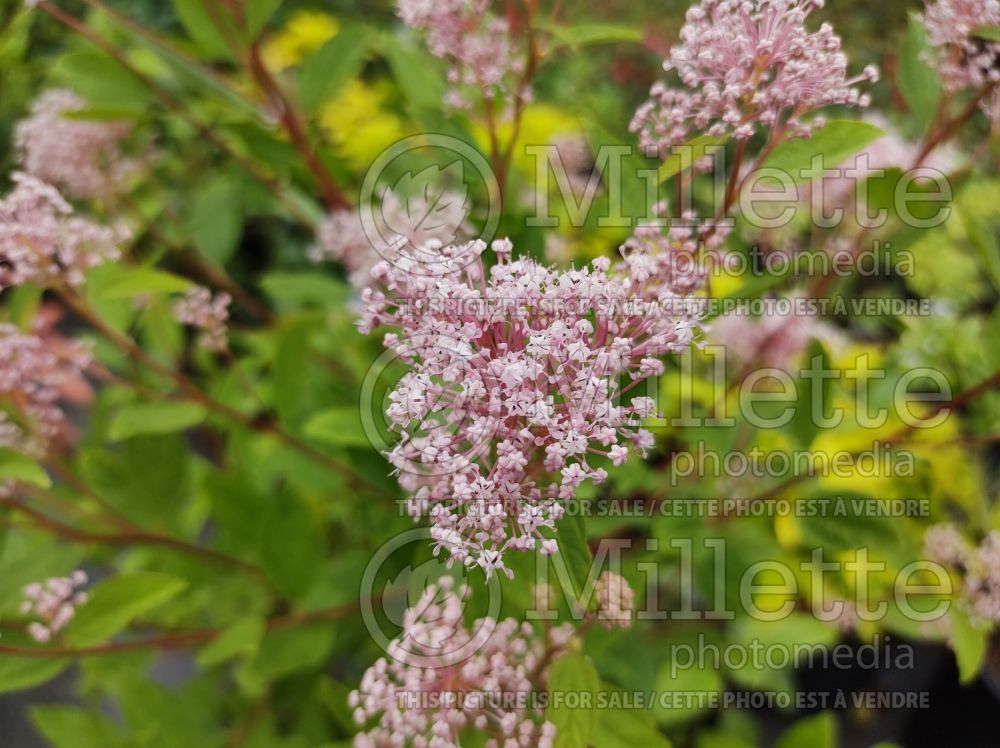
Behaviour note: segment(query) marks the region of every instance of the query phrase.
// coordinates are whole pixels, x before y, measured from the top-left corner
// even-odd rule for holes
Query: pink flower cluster
[[[14,187],[0,202],[0,289],[29,282],[45,286],[64,284],[75,286],[82,284],[86,270],[120,258],[120,245],[130,237],[126,229],[105,227],[76,214],[55,188],[30,175],[16,172],[13,176]]]
[[[33,334],[23,333],[14,326],[6,323],[0,323],[0,446],[32,456],[40,456],[65,427],[66,419],[59,404],[63,391],[91,364],[90,351],[78,344],[62,343],[58,349],[48,340]]]
[[[776,299],[765,299],[765,313],[757,318],[742,314],[729,314],[714,321],[706,328],[706,337],[708,341],[725,347],[727,357],[732,356],[734,362],[747,366],[755,365],[762,368],[776,368],[792,373],[796,370],[800,358],[813,338],[829,345],[840,345],[841,338],[836,329],[818,317],[794,312],[786,315],[776,313]]]
[[[1000,27],[1000,0],[937,0],[926,5],[924,19],[929,43],[933,49],[931,59],[947,90],[955,92],[964,89],[979,91],[988,85],[994,86],[994,91],[983,100],[982,108],[995,126],[1000,125],[1000,92],[995,88],[1000,79],[1000,41],[992,41],[975,36],[973,31],[980,27]]]
[[[490,0],[397,0],[397,14],[408,26],[425,32],[429,50],[434,55],[449,61],[448,80],[453,87],[447,94],[446,104],[456,109],[469,108],[467,91],[473,88],[486,99],[503,101],[508,104],[518,98],[524,100],[530,97],[530,91],[524,88],[520,80],[525,68],[523,51],[507,20],[490,15]]]
[[[723,135],[730,133],[739,140],[749,139],[759,127],[783,128],[787,137],[807,136],[823,122],[819,116],[805,122],[804,115],[830,105],[868,106],[869,98],[858,91],[857,83],[877,80],[875,67],[866,68],[860,76],[848,78],[846,57],[841,50],[841,42],[827,23],[814,32],[807,31],[805,21],[813,10],[823,5],[823,0],[704,0],[688,10],[680,44],[674,46],[664,64],[665,71],[675,70],[684,88],[677,88],[660,81],[651,89],[651,98],[636,111],[630,130],[639,134],[641,147],[665,156],[671,147],[688,141],[695,134]]]
[[[623,246],[624,258],[612,274],[609,260],[601,257],[582,269],[554,270],[529,259],[511,259],[513,247],[507,239],[493,242],[496,264],[487,271],[482,240],[451,248],[425,244],[421,256],[434,252],[438,261],[426,266],[407,254],[376,267],[372,274],[382,285],[364,290],[360,327],[365,333],[385,324],[395,329],[383,343],[411,368],[390,394],[389,419],[402,437],[388,455],[404,488],[413,493],[410,504],[414,516],[429,514],[437,550],[446,549],[453,560],[482,567],[488,576],[498,569],[510,575],[502,556],[508,550],[556,552],[557,540],[546,537],[583,481],[604,482],[607,471],[589,462],[596,457],[621,466],[632,451],[644,455],[653,444],[653,435],[640,424],[656,410],[652,397],[625,397],[644,380],[664,371],[660,356],[687,348],[695,338],[696,320],[687,296],[702,286],[703,274],[678,268],[676,242],[653,228]]]
[[[59,89],[45,92],[33,103],[28,117],[17,124],[15,131],[15,143],[22,168],[28,173],[57,186],[73,197],[88,199],[107,198],[123,188],[123,183],[137,168],[137,162],[124,156],[121,149],[122,141],[133,129],[130,123],[76,119],[66,116],[86,109],[85,101],[69,90]]]
[[[26,586],[23,592],[25,598],[20,609],[22,614],[36,616],[42,620],[30,623],[27,629],[30,636],[39,643],[46,643],[72,620],[78,607],[86,603],[88,599],[87,593],[81,591],[88,581],[86,573],[81,570],[75,570],[70,576],[50,578],[43,583],[33,583]]]
[[[925,533],[924,553],[928,558],[951,567],[963,574],[962,604],[973,620],[981,625],[1000,624],[1000,532],[994,530],[987,534],[978,547],[973,545],[962,536],[953,524],[931,526]]]
[[[198,343],[202,347],[211,352],[223,352],[228,348],[227,333],[228,329],[229,309],[232,300],[228,293],[219,293],[214,296],[208,288],[196,287],[175,303],[173,309],[175,318],[182,323],[201,330]]]
[[[416,605],[405,612],[402,634],[388,648],[389,659],[381,658],[364,675],[358,691],[351,692],[349,702],[359,725],[378,718],[378,725],[356,736],[354,745],[360,748],[413,745],[456,748],[462,744],[462,731],[474,731],[485,738],[487,748],[552,747],[555,727],[543,720],[542,711],[532,703],[532,695],[544,689],[545,666],[568,641],[567,627],[557,627],[550,632],[548,642],[536,635],[531,625],[513,620],[478,619],[469,630],[462,621],[463,599],[469,590],[463,588],[456,590],[449,576],[428,587]]]
[[[401,252],[414,252],[428,241],[436,241],[447,245],[471,233],[466,218],[469,211],[467,199],[456,192],[430,190],[410,198],[401,197],[390,190],[384,190],[376,215],[373,211],[373,225],[366,228],[359,209],[343,209],[331,213],[317,231],[317,244],[310,248],[309,257],[316,262],[331,260],[339,262],[347,269],[351,283],[359,290],[372,284],[371,270],[382,261],[394,262]]]
[[[600,625],[608,629],[617,628],[627,629],[631,626],[635,603],[633,590],[627,581],[621,575],[605,570],[598,579],[595,588],[596,601],[597,605],[596,619]]]

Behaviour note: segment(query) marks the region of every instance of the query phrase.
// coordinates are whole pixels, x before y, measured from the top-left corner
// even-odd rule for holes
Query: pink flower
[[[189,325],[201,330],[199,345],[212,352],[223,352],[228,348],[227,334],[228,308],[232,299],[227,293],[220,293],[213,296],[209,288],[197,287],[188,292],[182,299],[175,303],[173,310],[175,318],[183,324]]]
[[[449,61],[448,81],[454,86],[447,95],[447,104],[460,110],[469,106],[467,91],[473,89],[487,99],[498,99],[511,103],[515,98],[528,99],[531,91],[522,87],[518,77],[524,73],[524,55],[519,42],[505,19],[492,16],[489,12],[490,0],[397,0],[397,13],[406,25],[425,32],[428,48],[433,55]]]
[[[551,747],[556,728],[543,720],[543,710],[533,703],[532,696],[543,690],[546,665],[569,638],[565,627],[556,627],[548,643],[528,625],[509,618],[499,622],[490,618],[479,619],[468,629],[462,619],[466,588],[454,590],[452,578],[446,577],[427,588],[416,605],[406,611],[401,635],[390,643],[387,658],[380,659],[364,674],[359,689],[350,693],[349,704],[359,725],[377,719],[377,724],[356,736],[354,745],[363,748],[387,745],[424,745],[445,748],[461,746],[463,734],[475,733],[486,737],[486,747]],[[563,644],[556,644],[556,631]]]
[[[60,89],[44,92],[33,103],[28,117],[17,124],[15,131],[15,144],[24,171],[59,187],[75,198],[107,198],[124,187],[123,182],[138,169],[138,162],[123,155],[121,147],[123,139],[131,132],[132,124],[124,122],[111,122],[71,118],[66,115],[84,110],[87,103],[69,90]]]
[[[937,0],[926,5],[924,19],[929,43],[933,49],[930,58],[941,77],[946,89],[953,92],[965,89],[979,90],[988,85],[995,85],[1000,79],[1000,67],[996,64],[1000,56],[1000,42],[987,40],[974,35],[975,28],[1000,26],[1000,0]],[[995,91],[982,102],[982,108],[995,126],[1000,124],[1000,95]]]
[[[621,575],[605,570],[597,580],[595,591],[597,606],[596,617],[601,626],[611,629],[616,627],[626,629],[631,626],[634,612],[634,592],[628,582]]]
[[[86,269],[119,259],[121,244],[130,237],[125,229],[103,227],[86,218],[75,215],[72,208],[55,188],[32,176],[17,172],[13,176],[14,187],[0,202],[0,289],[30,282],[45,286],[65,284],[75,286],[82,285]]]
[[[88,596],[82,589],[88,582],[87,574],[81,570],[76,570],[70,576],[50,578],[43,583],[28,584],[23,591],[24,597],[20,610],[23,615],[32,615],[42,620],[30,623],[27,629],[30,636],[39,643],[47,642],[73,619],[77,608],[87,602]]]
[[[868,67],[858,78],[847,77],[847,60],[841,49],[841,42],[828,24],[822,24],[817,32],[809,32],[804,25],[808,15],[823,4],[822,0],[705,0],[689,9],[680,44],[674,46],[664,64],[665,71],[675,70],[684,88],[676,88],[660,81],[651,89],[651,99],[639,108],[630,126],[644,148],[665,155],[673,145],[684,143],[696,134],[723,135],[728,133],[741,140],[749,139],[759,127],[785,128],[787,136],[806,136],[823,121],[818,118],[805,122],[803,116],[818,109],[833,105],[867,106],[870,100],[855,87],[858,82],[877,79],[877,70]]]
[[[82,372],[91,364],[90,352],[82,346],[64,341],[22,332],[12,325],[0,322],[0,445],[31,456],[41,456],[51,441],[57,438],[66,427],[66,419],[60,404],[64,391],[82,378]]]
[[[401,252],[412,252],[427,242],[436,240],[443,244],[453,243],[471,232],[467,222],[468,206],[466,199],[457,193],[446,190],[429,190],[426,194],[412,198],[402,197],[389,190],[384,190],[378,212],[378,225],[365,228],[359,209],[343,209],[331,213],[317,231],[317,244],[310,249],[309,258],[316,262],[331,260],[339,262],[347,269],[351,283],[359,290],[372,284],[371,271],[382,261],[393,262]]]
[[[478,241],[454,248],[424,244],[419,258],[435,254],[431,265],[402,254],[394,264],[381,263],[372,273],[382,284],[363,291],[362,331],[389,326],[384,344],[411,368],[389,395],[388,418],[402,438],[388,454],[404,488],[412,493],[411,513],[429,513],[437,551],[444,549],[459,562],[509,574],[501,559],[507,550],[553,549],[542,531],[551,531],[583,481],[602,482],[608,473],[590,464],[590,455],[606,456],[611,445],[619,445],[612,458],[622,463],[625,445],[643,455],[654,440],[640,422],[654,410],[647,397],[628,398],[627,393],[655,370],[648,360],[687,348],[696,330],[696,312],[687,297],[704,282],[701,272],[685,272],[677,262],[679,239],[648,228],[623,246],[624,258],[612,273],[605,257],[581,269],[558,271],[528,259],[511,259],[509,241],[495,242],[496,264],[488,270],[484,262],[485,243]]]

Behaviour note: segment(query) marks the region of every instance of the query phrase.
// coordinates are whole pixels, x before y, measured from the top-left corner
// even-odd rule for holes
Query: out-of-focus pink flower
[[[87,584],[88,576],[81,570],[76,570],[70,576],[51,578],[42,583],[31,583],[23,590],[24,598],[20,610],[22,614],[36,617],[41,620],[30,623],[27,629],[30,636],[39,643],[46,643],[72,620],[78,607],[86,603],[89,597],[81,589]]]
[[[824,3],[820,0],[704,0],[688,10],[680,44],[673,46],[663,68],[676,71],[684,88],[675,88],[662,81],[653,85],[651,99],[638,109],[631,125],[644,149],[666,155],[671,146],[684,143],[696,134],[722,135],[730,133],[739,140],[749,139],[760,127],[783,128],[787,137],[807,136],[823,119],[803,120],[804,115],[831,105],[867,106],[869,98],[858,91],[857,83],[877,80],[877,71],[869,66],[860,76],[848,78],[846,57],[841,50],[841,42],[827,23],[812,33],[804,25],[809,14]]]
[[[18,172],[13,175],[14,188],[0,201],[0,289],[29,282],[45,286],[64,284],[75,286],[82,285],[86,269],[119,259],[121,246],[129,237],[129,232],[122,228],[108,228],[76,214],[55,188],[32,176]]]
[[[621,575],[605,570],[598,579],[595,588],[597,604],[596,619],[601,626],[610,629],[616,627],[626,629],[631,626],[635,606],[634,591],[626,580]]]
[[[490,0],[398,0],[397,13],[405,24],[426,33],[428,48],[432,54],[449,61],[448,81],[453,86],[447,95],[447,104],[456,109],[469,107],[468,91],[476,88],[478,95],[510,104],[516,99],[528,100],[531,91],[521,86],[520,77],[524,71],[524,54],[520,42],[513,34],[507,20],[490,15]]]
[[[930,59],[940,75],[946,89],[953,92],[965,89],[979,90],[988,85],[1000,82],[1000,42],[988,40],[974,35],[976,28],[1000,26],[1000,0],[937,0],[926,5],[924,17],[928,40],[932,48]],[[1000,125],[1000,95],[995,91],[983,101],[982,108],[995,126]]]
[[[90,351],[84,347],[65,341],[54,347],[51,340],[28,333],[23,333],[12,325],[0,322],[0,437],[0,445],[31,456],[41,456],[51,441],[57,438],[66,425],[66,419],[60,404],[64,394],[71,384],[79,381],[91,361]]]
[[[388,455],[411,499],[412,515],[430,514],[437,552],[444,548],[455,561],[509,574],[502,555],[509,550],[555,552],[557,542],[546,537],[583,481],[604,482],[607,472],[590,464],[592,455],[624,463],[624,447],[644,455],[653,443],[652,434],[640,425],[656,411],[652,397],[627,396],[641,381],[663,372],[660,356],[688,348],[695,335],[697,310],[687,297],[703,285],[704,274],[678,261],[682,230],[666,235],[658,228],[640,230],[623,248],[624,258],[612,274],[608,258],[600,258],[584,268],[558,271],[528,259],[513,259],[510,241],[493,242],[496,265],[486,270],[483,241],[448,248],[426,243],[418,255],[404,255],[376,267],[372,275],[381,283],[362,292],[361,330],[368,332],[382,325],[393,329],[383,341],[410,368],[391,393],[387,416],[403,437]]]
[[[139,167],[139,161],[124,155],[121,145],[132,129],[131,123],[78,119],[66,116],[86,109],[86,102],[69,90],[57,89],[42,93],[32,105],[29,116],[17,124],[15,131],[15,143],[23,170],[58,187],[74,198],[93,199],[107,198],[124,188],[124,183]]]
[[[545,721],[532,696],[543,690],[546,665],[567,641],[566,627],[555,627],[548,641],[534,632],[532,625],[513,620],[478,619],[470,630],[462,621],[462,598],[468,593],[466,589],[455,590],[451,578],[446,577],[427,588],[417,604],[406,611],[401,635],[390,643],[387,658],[379,659],[364,675],[358,690],[350,693],[349,702],[357,722],[363,725],[377,718],[378,724],[355,737],[355,746],[362,748],[390,745],[420,745],[459,748],[462,732],[473,732],[486,738],[485,745],[494,748],[551,747],[555,733],[554,725]]]
[[[212,352],[224,352],[228,346],[227,333],[228,329],[229,309],[232,300],[228,293],[219,293],[213,296],[209,288],[197,287],[188,292],[183,298],[176,302],[173,308],[175,318],[183,324],[189,325],[200,330],[199,345]]]
[[[316,262],[331,260],[339,262],[348,270],[350,283],[360,290],[372,284],[371,270],[382,261],[392,262],[403,252],[409,252],[429,241],[435,240],[447,244],[469,235],[470,229],[467,222],[468,208],[466,199],[456,192],[435,190],[413,198],[402,197],[389,190],[384,190],[378,210],[381,214],[377,226],[365,227],[359,209],[345,209],[332,212],[320,226],[317,235],[317,243],[310,248],[309,257]]]

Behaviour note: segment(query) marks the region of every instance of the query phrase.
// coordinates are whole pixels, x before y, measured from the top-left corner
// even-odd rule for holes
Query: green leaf
[[[342,282],[333,278],[320,275],[316,271],[304,272],[277,271],[266,274],[259,283],[267,295],[277,302],[285,303],[294,306],[316,305],[326,307],[345,303],[352,293],[351,289]]]
[[[111,722],[99,712],[66,705],[41,705],[31,708],[31,719],[47,740],[56,748],[108,748],[108,746],[120,745],[122,736]]]
[[[811,377],[800,377],[797,385],[798,399],[793,417],[789,426],[801,445],[808,448],[819,431],[818,417],[831,414],[834,386],[832,378]],[[805,367],[807,371],[812,369],[814,359],[819,359],[819,372],[832,371],[830,358],[822,344],[814,339],[809,343]]]
[[[304,427],[304,433],[308,436],[336,446],[351,447],[367,447],[371,446],[360,419],[359,411],[357,406],[338,406],[320,412],[306,423]]]
[[[592,570],[593,562],[592,554],[586,538],[586,529],[584,520],[581,512],[570,512],[559,522],[557,535],[560,555],[562,556],[572,582],[575,588],[574,595],[583,595]]]
[[[0,693],[6,693],[24,690],[46,682],[54,678],[70,664],[68,660],[57,658],[40,658],[36,656],[25,656],[4,654],[0,659]]]
[[[577,49],[583,46],[620,42],[642,42],[643,34],[641,29],[623,25],[607,24],[583,24],[570,27],[554,25],[548,28],[557,43],[553,48],[566,47]]]
[[[213,4],[216,8],[214,15],[208,12],[205,0],[171,0],[174,8],[189,36],[208,58],[218,60],[232,60],[232,50],[216,24],[221,22],[227,28],[231,38],[238,38],[238,34],[224,8]]]
[[[266,517],[260,556],[261,562],[268,577],[281,592],[292,597],[298,597],[306,591],[317,573],[321,568],[324,555],[324,544],[319,520],[293,491],[286,491],[273,500]]]
[[[602,748],[636,748],[640,746],[644,748],[671,748],[672,744],[657,728],[645,712],[634,709],[617,709],[603,708],[599,710],[597,723],[591,739],[591,743]]]
[[[301,670],[317,668],[328,658],[334,641],[335,628],[328,625],[299,628],[280,629],[266,634],[261,644],[259,652],[250,667],[250,671],[256,676],[267,679],[274,679]]]
[[[118,62],[109,56],[94,52],[70,53],[61,58],[54,69],[55,75],[67,84],[93,107],[137,114],[144,113],[151,100],[151,93],[142,82]]]
[[[195,247],[206,257],[221,265],[225,264],[232,256],[236,249],[242,234],[244,220],[242,198],[238,182],[227,177],[214,180],[201,189],[196,189],[190,200],[190,210],[187,217],[186,230],[190,235]]]
[[[172,294],[186,292],[195,286],[191,281],[168,272],[149,267],[135,267],[117,266],[112,272],[112,279],[102,288],[93,292],[92,301],[103,301],[131,299],[137,296],[151,294]]]
[[[556,659],[550,667],[548,685],[549,700],[544,717],[556,727],[555,748],[587,748],[597,725],[598,718],[597,697],[600,686],[599,676],[588,658],[577,652],[569,652]]]
[[[8,448],[0,448],[0,480],[10,480],[43,488],[49,488],[51,484],[51,479],[39,463],[28,457]]]
[[[256,38],[277,11],[281,5],[282,0],[248,0],[245,10],[247,30],[251,38]]]
[[[658,178],[661,183],[681,172],[687,170],[707,156],[713,154],[730,139],[730,135],[718,136],[702,135],[672,149],[670,154],[659,169]]]
[[[156,402],[130,403],[116,413],[109,428],[109,437],[116,441],[125,439],[138,435],[171,433],[184,430],[200,424],[207,415],[205,408],[194,402]]]
[[[380,52],[387,60],[400,90],[405,93],[410,112],[416,116],[417,112],[428,111],[439,112],[445,92],[446,79],[440,62],[423,49],[412,46],[392,35],[387,34],[380,39]]]
[[[924,60],[924,55],[927,49],[926,32],[924,25],[916,12],[909,15],[909,25],[901,46],[897,71],[897,84],[902,95],[912,112],[926,129],[935,115],[941,95],[941,85],[935,72]]]
[[[959,673],[960,682],[965,684],[974,680],[978,674],[987,653],[989,641],[988,631],[984,628],[975,626],[963,611],[953,607],[951,613],[950,619],[952,623],[951,644],[954,651]]]
[[[373,30],[366,26],[356,25],[340,30],[338,34],[327,42],[302,65],[299,75],[299,94],[301,102],[307,112],[314,112],[325,102],[334,96],[347,81],[356,76],[370,52],[375,36]]]
[[[153,610],[176,596],[187,587],[187,581],[176,576],[158,572],[147,572],[126,573],[100,582],[88,591],[89,598],[86,604],[82,605],[66,630],[67,641],[74,646],[90,646],[104,642],[125,628],[132,620]]]
[[[1000,41],[1000,26],[981,26],[976,28],[971,32],[971,36],[990,41]]]
[[[789,175],[793,182],[800,183],[808,180],[801,172],[810,169],[814,157],[822,156],[821,166],[828,169],[838,165],[885,134],[879,127],[866,122],[851,120],[831,120],[809,138],[802,138],[785,141],[778,145],[764,164],[765,168],[778,169]]]
[[[830,713],[822,713],[815,716],[799,720],[784,732],[775,744],[775,748],[836,748],[837,732],[836,718]]]
[[[203,667],[209,667],[239,656],[256,655],[265,630],[265,621],[259,617],[249,617],[240,620],[225,629],[211,642],[200,650],[196,658],[199,665]]]

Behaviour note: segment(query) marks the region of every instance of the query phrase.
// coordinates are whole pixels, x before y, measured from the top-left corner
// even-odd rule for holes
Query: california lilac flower
[[[463,601],[468,589],[454,589],[452,578],[446,577],[427,588],[416,605],[406,611],[401,635],[390,643],[387,658],[379,659],[364,675],[359,690],[351,693],[349,701],[359,725],[376,718],[379,724],[356,736],[354,745],[361,748],[390,745],[436,746],[442,748],[460,747],[463,729],[485,737],[485,745],[492,748],[551,747],[556,728],[546,721],[531,695],[543,690],[546,665],[564,647],[568,637],[565,626],[555,627],[547,637],[536,633],[531,625],[511,618],[500,621],[479,618],[470,629],[462,621]]]
[[[653,444],[653,435],[641,425],[656,409],[653,399],[632,391],[644,380],[663,372],[660,356],[686,349],[695,338],[696,311],[688,296],[702,286],[704,275],[678,263],[677,240],[655,228],[638,234],[623,247],[624,258],[612,274],[608,258],[600,258],[584,268],[558,271],[528,259],[511,259],[513,247],[507,239],[492,243],[497,264],[486,270],[483,241],[452,247],[425,245],[420,256],[400,256],[394,265],[383,261],[372,273],[379,284],[362,292],[361,331],[389,326],[383,343],[411,368],[390,394],[389,419],[402,437],[388,455],[404,488],[412,492],[411,514],[430,514],[435,545],[466,565],[479,564],[489,575],[497,568],[509,574],[502,557],[507,550],[558,550],[550,532],[583,481],[604,482],[608,473],[590,461],[603,457],[620,466],[633,451],[643,456]],[[431,265],[418,261],[432,252],[438,260]]]
[[[721,135],[730,134],[742,141],[750,138],[760,127],[783,129],[787,137],[807,136],[822,123],[822,118],[802,119],[806,114],[831,105],[867,106],[870,98],[859,91],[857,83],[877,80],[877,71],[870,66],[859,76],[849,79],[841,42],[827,23],[812,33],[804,26],[809,13],[823,5],[822,0],[706,0],[689,9],[679,44],[674,46],[664,64],[665,71],[675,70],[683,86],[679,88],[658,81],[651,90],[651,98],[637,110],[630,127],[646,150],[666,155],[671,146],[686,142],[697,134]]]
[[[45,92],[33,103],[28,117],[17,124],[15,131],[15,143],[23,170],[44,181],[57,186],[74,198],[107,198],[122,188],[123,182],[139,168],[136,160],[125,156],[121,148],[123,139],[131,132],[132,124],[125,122],[113,122],[71,118],[67,115],[84,110],[87,103],[71,91],[57,89]]]
[[[29,282],[45,286],[69,285],[77,286],[83,283],[85,271],[94,267],[120,258],[120,245],[128,239],[129,233],[125,229],[105,227],[76,214],[55,188],[30,175],[16,172],[13,176],[14,187],[0,202],[0,289]]]
[[[13,325],[0,322],[0,446],[32,456],[41,456],[51,441],[60,435],[66,424],[66,418],[60,405],[63,389],[81,376],[81,372],[90,365],[91,355],[87,348],[67,341],[56,347],[54,341],[29,333],[23,333]]]
[[[24,600],[20,608],[21,614],[34,616],[42,620],[31,622],[27,629],[30,636],[39,643],[46,643],[72,620],[78,607],[86,603],[89,597],[81,589],[87,584],[88,576],[81,570],[76,570],[70,576],[51,578],[42,583],[32,583],[24,588]]]
[[[525,101],[531,93],[522,87],[519,78],[525,70],[524,55],[506,19],[492,16],[489,12],[491,0],[398,0],[397,13],[405,24],[426,33],[427,46],[432,54],[449,62],[448,80],[452,87],[447,96],[447,104],[457,110],[469,107],[466,89],[475,88],[484,97],[508,104],[519,98]]]
[[[214,352],[221,352],[227,350],[227,324],[231,297],[226,293],[219,293],[213,296],[209,289],[197,286],[174,304],[173,310],[175,318],[183,324],[189,325],[200,330],[198,344],[207,350]]]
[[[1000,41],[992,41],[976,36],[974,32],[978,27],[1000,27],[1000,0],[937,0],[926,5],[924,19],[929,43],[933,49],[930,59],[940,75],[946,89],[953,92],[968,89],[979,91],[988,85],[995,86],[1000,80]],[[1000,125],[1000,93],[995,89],[984,99],[981,106],[994,125]]]

